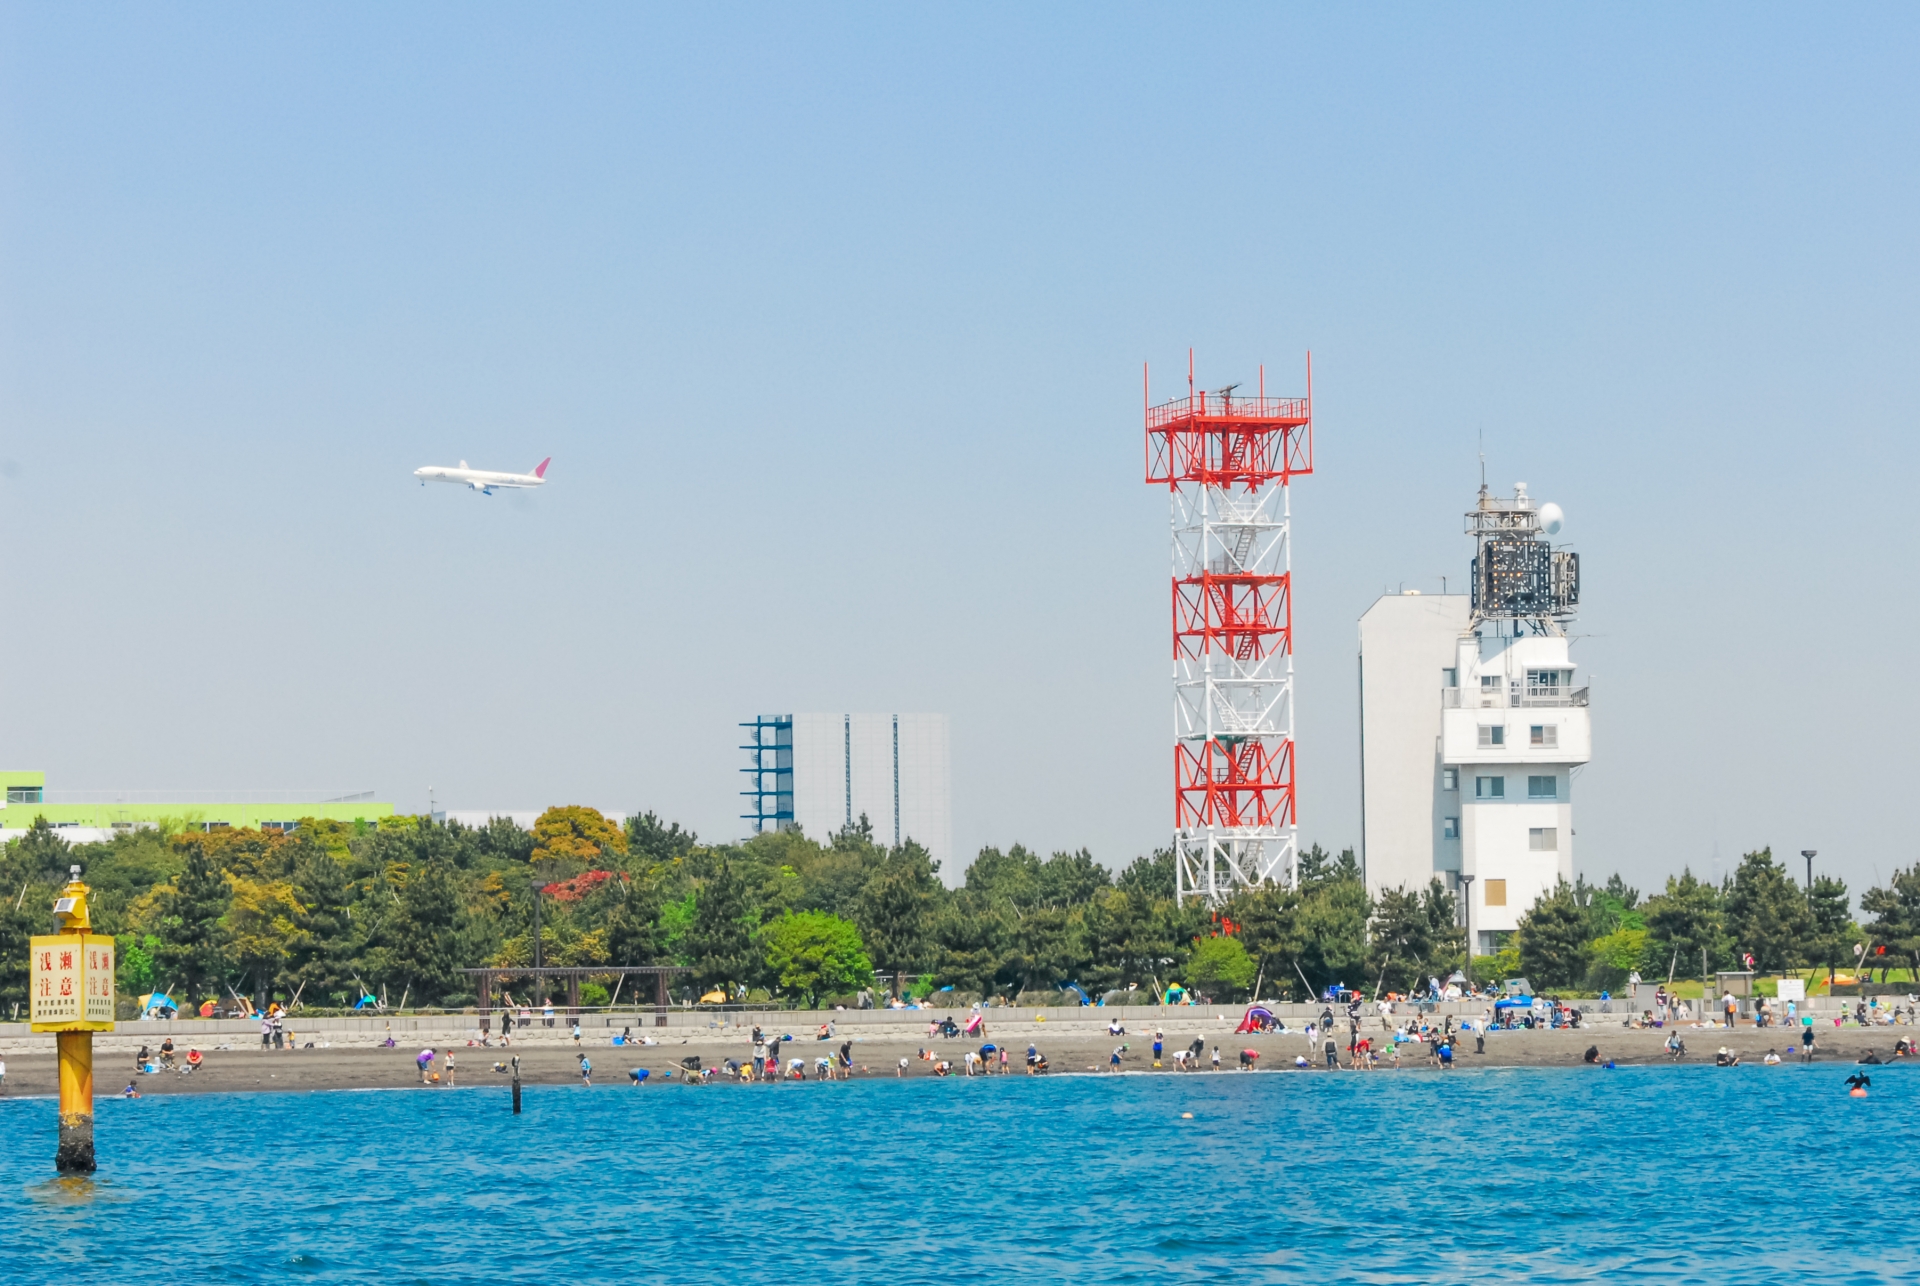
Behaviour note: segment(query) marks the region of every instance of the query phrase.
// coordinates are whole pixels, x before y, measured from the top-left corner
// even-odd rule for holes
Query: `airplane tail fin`
[[[544,480],[544,475],[551,460],[550,456],[540,462],[532,471],[533,476]]]

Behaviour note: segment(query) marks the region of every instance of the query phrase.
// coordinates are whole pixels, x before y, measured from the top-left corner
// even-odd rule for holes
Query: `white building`
[[[753,732],[748,773],[755,788],[744,793],[754,804],[756,811],[743,816],[759,829],[800,827],[808,837],[822,841],[865,815],[872,827],[875,841],[885,845],[914,840],[942,863],[952,855],[949,720],[945,714],[845,714],[765,715],[743,726]]]
[[[1577,681],[1563,624],[1578,604],[1578,564],[1574,554],[1553,550],[1545,538],[1560,529],[1557,506],[1535,507],[1521,484],[1510,501],[1483,493],[1467,524],[1477,543],[1472,596],[1399,595],[1380,598],[1360,621],[1363,800],[1363,859],[1369,890],[1422,887],[1437,874],[1457,894],[1464,884],[1475,953],[1491,952],[1541,894],[1573,875],[1572,785],[1576,770],[1592,757],[1588,689]]]

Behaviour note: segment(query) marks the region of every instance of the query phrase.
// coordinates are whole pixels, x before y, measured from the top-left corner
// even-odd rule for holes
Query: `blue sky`
[[[740,833],[735,722],[765,709],[944,710],[953,716],[956,845],[1080,846],[1116,864],[1162,841],[1169,825],[1165,496],[1140,481],[1139,364],[1171,396],[1190,345],[1210,386],[1267,373],[1284,393],[1314,351],[1319,472],[1295,496],[1302,833],[1335,847],[1359,839],[1354,622],[1377,594],[1460,576],[1481,433],[1492,479],[1562,503],[1587,576],[1576,657],[1595,674],[1596,757],[1576,795],[1579,868],[1650,883],[1684,863],[1709,872],[1749,847],[1816,848],[1858,887],[1917,859],[1903,807],[1915,770],[1913,682],[1916,19],[1900,7],[1069,8],[507,7],[159,8],[0,6],[0,525],[6,688],[0,757],[68,787],[372,787],[404,808],[600,803],[652,808],[719,839]],[[411,482],[424,462],[524,468],[555,457],[541,495],[483,499]]]

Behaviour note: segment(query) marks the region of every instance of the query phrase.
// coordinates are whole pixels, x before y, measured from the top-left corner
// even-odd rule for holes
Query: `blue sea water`
[[[826,1279],[842,1282],[1496,1281],[1879,1282],[1920,1272],[1920,1252],[1899,1233],[1913,1207],[1918,1078],[1885,1068],[1865,1100],[1847,1098],[1842,1065],[1812,1067],[1489,1070],[1446,1074],[1243,1074],[927,1080],[775,1085],[529,1087],[518,1119],[501,1084],[451,1090],[173,1096],[101,1102],[96,1126],[102,1168],[91,1182],[51,1178],[56,1113],[48,1100],[0,1101],[0,1277],[11,1283],[353,1281],[701,1282]]]

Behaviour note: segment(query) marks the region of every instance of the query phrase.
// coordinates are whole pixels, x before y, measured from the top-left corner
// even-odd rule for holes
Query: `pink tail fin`
[[[546,457],[532,470],[533,476],[543,479],[546,470],[551,461],[551,457]]]

